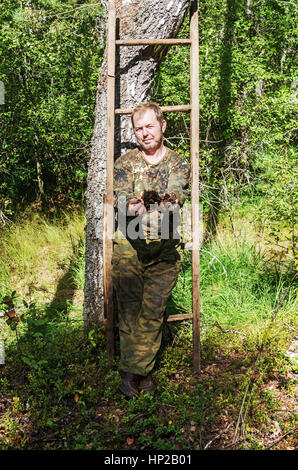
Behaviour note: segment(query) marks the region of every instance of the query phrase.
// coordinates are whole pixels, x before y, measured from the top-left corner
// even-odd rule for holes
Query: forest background
[[[106,362],[104,332],[94,327],[85,339],[82,334],[82,295],[84,283],[84,216],[87,173],[93,127],[97,83],[105,45],[105,13],[103,4],[52,0],[2,0],[0,12],[0,143],[0,285],[6,358],[1,370],[0,413],[0,448],[136,448],[174,449],[181,448],[263,448],[282,445],[292,447],[296,429],[294,399],[296,365],[291,354],[297,335],[295,320],[296,190],[297,172],[295,142],[298,80],[295,65],[295,50],[297,31],[295,2],[278,0],[202,0],[199,15],[200,41],[200,185],[205,223],[205,241],[201,251],[203,329],[202,376],[198,384],[191,376],[191,326],[188,321],[170,328],[156,378],[163,390],[161,413],[154,398],[144,397],[125,405],[121,397],[114,398],[119,376]],[[152,89],[152,98],[165,106],[189,103],[188,50],[173,46],[162,61]],[[166,144],[189,158],[189,115],[168,113]],[[191,308],[191,262],[186,252],[183,272],[167,310],[184,313]],[[188,19],[178,35],[188,37]],[[98,386],[106,383],[98,405]],[[284,414],[277,405],[283,401]]]

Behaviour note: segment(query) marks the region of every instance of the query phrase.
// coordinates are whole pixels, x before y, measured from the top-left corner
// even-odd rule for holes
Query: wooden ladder
[[[107,46],[107,64],[108,68],[107,79],[107,137],[106,186],[106,193],[104,197],[104,229],[103,252],[104,300],[104,312],[107,328],[107,353],[110,360],[114,358],[115,350],[114,333],[115,327],[112,278],[111,273],[111,262],[113,250],[113,233],[114,221],[113,202],[113,182],[115,123],[115,114],[130,114],[133,109],[115,109],[115,76],[116,46],[163,45],[190,45],[190,104],[186,105],[161,107],[163,112],[172,112],[191,111],[190,131],[191,177],[191,202],[192,252],[192,313],[186,314],[170,315],[166,321],[175,321],[193,318],[193,368],[195,376],[200,373],[200,279],[199,275],[200,265],[199,253],[200,249],[199,236],[200,221],[199,216],[199,43],[198,20],[198,0],[191,1],[190,34],[190,39],[173,38],[169,39],[134,39],[116,40],[116,15],[115,4],[113,0],[109,0],[108,7]]]

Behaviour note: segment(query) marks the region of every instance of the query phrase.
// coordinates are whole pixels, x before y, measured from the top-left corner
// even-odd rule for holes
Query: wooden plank
[[[175,315],[171,315],[167,318],[167,322],[178,321],[189,319],[193,318],[193,314],[179,314]]]
[[[193,314],[191,313],[187,314],[181,314],[171,315],[167,318],[167,322],[180,321],[184,320],[191,319],[193,318]],[[107,325],[107,319],[104,319],[102,323],[102,325]],[[117,327],[118,325],[116,324],[113,326]]]
[[[107,304],[108,294],[107,273],[107,262],[106,262],[108,254],[107,253],[107,230],[108,232],[107,223],[107,196],[108,195],[104,194],[103,199],[103,279],[104,301],[104,316],[106,321],[107,313]]]
[[[115,352],[114,337],[114,320],[113,297],[113,289],[111,271],[111,264],[113,249],[113,226],[114,222],[113,201],[113,179],[114,157],[115,115],[114,111],[115,107],[115,72],[116,50],[115,44],[116,32],[116,13],[114,0],[109,0],[108,7],[107,46],[107,61],[108,65],[107,88],[107,132],[106,155],[106,193],[104,201],[104,245],[103,250],[104,272],[104,311],[107,322],[107,354],[109,360],[113,360]]]
[[[128,46],[149,45],[188,45],[192,44],[190,39],[178,38],[151,38],[153,39],[147,38],[149,39],[134,39],[116,40],[116,45],[123,46]]]
[[[178,112],[191,111],[191,105],[189,104],[190,105],[185,105],[167,106],[161,107],[161,110],[164,112]],[[133,110],[132,108],[123,109],[119,108],[115,109],[115,114],[119,115],[120,114],[131,114]]]
[[[190,36],[192,43],[190,53],[190,71],[191,111],[191,125],[190,129],[191,141],[191,178],[192,186],[191,190],[192,212],[192,232],[193,236],[192,245],[192,287],[193,291],[192,295],[193,307],[193,367],[195,375],[199,375],[201,367],[200,364],[200,257],[200,239],[199,234],[200,226],[199,203],[199,43],[198,20],[198,0],[193,0],[191,9]]]

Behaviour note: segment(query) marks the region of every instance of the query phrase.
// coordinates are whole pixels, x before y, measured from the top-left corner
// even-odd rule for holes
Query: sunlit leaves
[[[102,11],[99,4],[83,4],[77,2],[41,1],[23,2],[8,0],[1,3],[0,20],[1,24],[0,43],[0,78],[5,86],[5,103],[0,109],[1,166],[0,201],[5,193],[6,200],[30,202],[39,196],[37,176],[37,159],[40,166],[46,196],[50,197],[57,193],[68,193],[71,185],[77,194],[76,181],[72,172],[83,171],[86,179],[89,142],[92,137],[96,88],[103,49],[98,40],[97,32],[99,27]],[[80,191],[85,190],[80,179]]]

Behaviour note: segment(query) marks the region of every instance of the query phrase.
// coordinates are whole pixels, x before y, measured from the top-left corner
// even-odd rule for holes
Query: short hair
[[[138,104],[133,110],[131,116],[131,121],[134,128],[134,124],[133,119],[135,114],[138,113],[144,113],[148,110],[152,109],[155,113],[157,119],[161,126],[164,119],[163,113],[160,107],[157,103],[150,101],[149,102]]]

